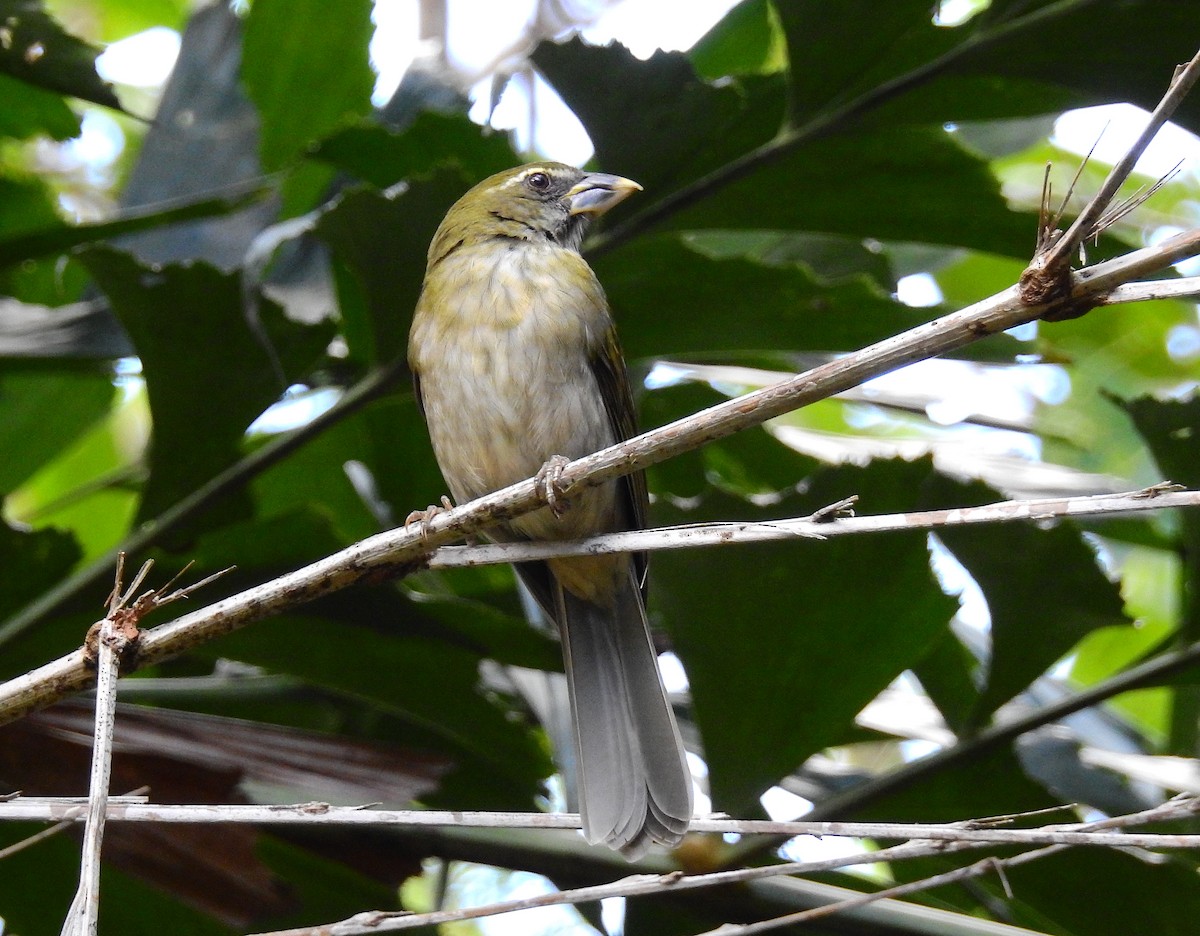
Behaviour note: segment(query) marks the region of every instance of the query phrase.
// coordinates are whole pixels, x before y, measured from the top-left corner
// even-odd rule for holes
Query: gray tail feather
[[[575,727],[579,765],[579,800],[585,836],[590,843],[604,842],[634,860],[655,843],[674,847],[686,832],[692,811],[692,783],[680,735],[659,673],[639,589],[630,574],[629,586],[622,590],[614,608],[603,608],[561,591],[559,596],[565,664]]]

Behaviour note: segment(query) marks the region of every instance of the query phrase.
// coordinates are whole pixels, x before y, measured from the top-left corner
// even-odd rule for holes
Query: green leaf
[[[791,0],[774,5],[788,43],[791,90],[790,119],[795,126],[816,114],[842,104],[909,70],[916,63],[931,60],[955,44],[954,32],[933,27],[930,5],[922,0],[897,0],[883,5],[867,0],[837,0],[834,4],[817,0]]]
[[[699,76],[711,81],[722,77],[752,74],[772,74],[787,68],[787,50],[777,11],[768,0],[748,0],[738,4],[687,52]]]
[[[380,188],[417,176],[425,176],[448,165],[458,165],[466,179],[477,181],[517,164],[520,160],[514,153],[506,135],[486,132],[463,114],[444,114],[433,112],[421,112],[407,129],[399,131],[371,122],[344,128],[314,146],[310,154],[312,158],[327,162]]]
[[[742,257],[756,260],[770,266],[800,266],[809,270],[822,281],[835,282],[865,274],[889,294],[895,291],[897,277],[887,251],[870,246],[859,239],[832,235],[781,230],[702,230],[685,233],[681,239],[694,249],[715,259]]]
[[[947,631],[914,668],[914,673],[950,728],[957,733],[967,729],[971,713],[979,709],[980,693],[974,682],[973,674],[977,667],[976,659],[951,630]]]
[[[1124,614],[1119,588],[1098,568],[1095,555],[1075,526],[1063,522],[1045,530],[1029,524],[1010,523],[970,527],[941,527],[937,535],[979,584],[987,601],[991,617],[992,650],[983,692],[969,721],[978,727],[990,714],[1041,675],[1089,633],[1098,628],[1132,623]],[[999,501],[1003,496],[979,482],[966,485],[941,477],[927,484],[925,495],[940,505],[952,499],[963,507]]]
[[[647,195],[654,200],[772,138],[780,126],[785,105],[783,80],[776,76],[715,85],[699,80],[689,59],[681,53],[656,52],[649,60],[639,61],[623,46],[592,47],[576,39],[564,44],[543,43],[534,53],[533,61],[584,124],[595,147],[595,162],[606,170],[631,177],[643,185]]]
[[[1034,6],[1006,1],[992,4],[992,11],[979,18],[978,30],[992,33],[992,38],[955,66],[954,74],[991,75],[1032,79],[1069,91],[1071,108],[1126,100],[1151,111],[1165,91],[1178,64],[1189,61],[1196,52],[1195,23],[1188,5],[1157,0],[1130,0],[1115,4],[1091,2],[1059,3]],[[1194,131],[1200,128],[1200,98],[1188,96],[1171,118]],[[1011,29],[1014,19],[1022,25]]]
[[[656,556],[651,564],[651,603],[668,627],[689,677],[695,717],[703,738],[715,806],[740,814],[767,788],[814,753],[845,738],[857,713],[898,675],[921,659],[943,632],[957,605],[939,589],[930,570],[923,532],[751,545]],[[806,514],[850,494],[859,493],[864,508],[881,513],[911,507],[915,491],[930,476],[927,463],[890,462],[863,469],[832,469],[812,478],[803,498],[792,496],[766,510],[711,492],[698,510],[679,510],[660,502],[655,507],[655,524],[723,520],[758,520]]]
[[[1164,936],[1191,936],[1200,910],[1200,888],[1196,887],[1194,862],[1185,859],[1148,860],[1140,854],[1097,848],[1058,853],[1035,862],[1011,868],[1005,872],[1016,900],[1011,903],[1016,924],[1050,932],[1088,936],[1099,933],[1152,933]],[[986,886],[1001,900],[1006,886],[993,878]],[[1147,899],[1147,894],[1162,894],[1160,899]]]
[[[412,622],[403,618],[379,620],[376,628],[348,627],[324,617],[288,615],[245,629],[203,648],[203,655],[229,657],[302,678],[315,685],[344,692],[371,701],[378,709],[408,726],[406,733],[394,738],[395,742],[449,751],[457,760],[467,760],[475,777],[474,802],[460,804],[461,808],[512,808],[522,804],[527,807],[551,768],[545,753],[531,733],[486,699],[478,690],[480,656],[466,648],[410,632]]]
[[[43,133],[55,140],[61,141],[77,136],[80,131],[80,120],[60,95],[30,85],[4,74],[0,74],[0,99],[5,102],[0,111],[0,138],[24,139]]]
[[[1144,396],[1122,404],[1151,450],[1164,479],[1168,479],[1192,489],[1200,489],[1200,395],[1193,390],[1185,399],[1159,399]],[[1195,517],[1194,511],[1182,511],[1185,519]]]
[[[279,169],[296,160],[306,147],[351,118],[368,113],[374,80],[366,50],[372,33],[371,4],[365,0],[348,0],[331,9],[325,0],[256,0],[246,20],[243,47],[242,77],[248,94],[257,107],[261,121],[261,161],[268,171]]]
[[[929,310],[915,310],[899,303],[864,276],[835,284],[820,281],[800,265],[770,265],[743,257],[712,257],[686,238],[668,235],[640,239],[597,259],[593,264],[620,324],[623,344],[629,356],[728,353],[730,349],[785,351],[847,351],[927,321]]]
[[[100,372],[15,368],[10,366],[0,369],[0,451],[7,453],[0,463],[0,492],[10,492],[105,414],[108,410],[115,392],[110,375]]]
[[[361,344],[350,348],[353,358],[367,362],[387,362],[405,351],[409,326],[423,279],[429,242],[446,211],[472,183],[454,168],[440,170],[427,179],[413,181],[402,193],[386,193],[364,187],[344,191],[316,225],[315,234],[330,246],[337,257],[353,271],[364,291],[368,322],[348,322],[347,337],[356,336]]]
[[[1070,362],[1070,397],[1058,405],[1038,407],[1034,425],[1043,436],[1064,438],[1069,444],[1048,442],[1043,457],[1089,471],[1106,473],[1129,479],[1134,485],[1155,483],[1164,480],[1130,419],[1112,400],[1112,393],[1128,398],[1147,393],[1168,393],[1195,379],[1195,363],[1170,354],[1170,339],[1175,330],[1194,328],[1195,314],[1190,303],[1163,300],[1101,308],[1069,323],[1043,323],[1038,328],[1037,350],[1049,360]]]
[[[84,561],[93,561],[117,544],[128,532],[137,509],[137,483],[140,479],[146,421],[144,417],[145,399],[139,395],[113,408],[108,417],[95,422],[62,448],[8,499],[7,506],[12,516],[39,528],[51,527],[72,533],[82,548]],[[103,598],[89,595],[89,601]],[[67,426],[71,420],[60,417]]]
[[[80,558],[80,550],[73,537],[56,529],[31,532],[15,529],[0,520],[0,565],[5,571],[0,580],[0,620],[19,609],[46,589],[59,581]]]
[[[46,10],[41,0],[0,0],[0,72],[30,85],[118,109],[120,104],[110,85],[100,79],[95,70],[95,60],[99,50],[67,32]]]
[[[8,176],[0,174],[0,238],[6,239],[23,236],[53,224],[61,223],[54,208],[50,191],[39,179]]]
[[[14,854],[5,863],[5,891],[0,903],[6,930],[26,936],[54,936],[60,932],[73,896],[79,868],[79,845],[68,836],[60,835]],[[102,876],[100,898],[101,931],[139,936],[168,931],[179,936],[230,936],[233,930],[114,866],[109,857],[114,849],[106,848],[106,862]],[[24,840],[42,830],[44,826],[22,823],[3,823],[0,848]]]
[[[1200,395],[1194,388],[1185,399],[1165,400],[1144,397],[1121,404],[1145,441],[1161,473],[1167,478],[1194,490],[1200,487]],[[1200,639],[1200,514],[1195,508],[1178,511],[1179,532],[1177,550],[1180,563],[1178,593],[1181,606],[1177,617],[1178,629],[1174,642],[1178,645],[1189,645]],[[1191,756],[1197,742],[1196,710],[1200,709],[1200,693],[1195,686],[1181,686],[1174,692],[1171,728],[1167,749],[1168,753]]]
[[[672,229],[721,228],[817,231],[854,237],[965,247],[1028,259],[1036,217],[1011,211],[985,161],[966,152],[943,127],[904,126],[883,133],[864,127],[805,143],[684,208],[663,224]],[[962,211],[962,204],[971,204],[971,211]]]
[[[854,818],[875,819],[898,822],[953,822],[964,816],[976,817],[1017,813],[1061,805],[1050,798],[1045,790],[1026,776],[1010,746],[1001,746],[976,752],[952,765],[930,774],[860,809],[851,809]],[[920,862],[902,861],[891,866],[898,877],[907,880],[925,876]]]
[[[278,397],[284,388],[275,372],[276,359],[286,375],[302,376],[319,358],[332,333],[328,326],[303,326],[286,320],[273,305],[263,304],[260,329],[251,326],[244,308],[240,276],[221,272],[204,263],[144,266],[130,255],[105,247],[94,247],[83,258],[130,335],[141,359],[154,424],[150,455],[150,471],[139,513],[140,519],[152,518],[240,458],[242,437],[249,424]],[[210,523],[241,508],[231,500],[205,519]]]

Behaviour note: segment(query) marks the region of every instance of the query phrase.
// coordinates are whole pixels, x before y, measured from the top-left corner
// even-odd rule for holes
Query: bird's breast
[[[601,393],[590,364],[590,350],[598,345],[610,324],[603,294],[589,268],[578,255],[561,249],[528,246],[500,251],[460,251],[431,270],[413,324],[409,358],[420,379],[422,400],[436,457],[453,496],[461,502],[534,475],[552,454],[577,458],[616,441]],[[611,487],[578,511],[570,511],[554,529],[521,530],[528,535],[563,537],[608,526],[612,509],[614,497]],[[527,522],[540,527],[548,523],[548,512],[540,511]]]

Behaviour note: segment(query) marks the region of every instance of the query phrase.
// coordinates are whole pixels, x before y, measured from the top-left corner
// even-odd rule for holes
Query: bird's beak
[[[602,173],[589,173],[564,196],[570,215],[586,214],[596,216],[601,215],[622,201],[635,191],[642,191],[642,186],[632,180],[614,175]]]

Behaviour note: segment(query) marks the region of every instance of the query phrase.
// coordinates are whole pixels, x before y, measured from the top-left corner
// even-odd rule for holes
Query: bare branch
[[[996,827],[994,819],[967,820],[948,824],[794,820],[790,821],[733,819],[721,817],[699,817],[691,820],[690,831],[740,835],[835,836],[900,841],[1008,845],[1053,845],[1163,849],[1190,849],[1200,847],[1200,833],[1133,833],[1108,830],[1155,822],[1184,820],[1200,815],[1200,797],[1181,796],[1148,810],[1095,823],[1061,823],[1026,829]],[[198,804],[173,805],[122,801],[107,806],[109,821],[175,823],[249,823],[261,825],[488,828],[557,830],[577,830],[581,825],[577,814],[383,809],[335,806],[319,802],[291,805]],[[0,804],[0,821],[82,821],[78,799],[21,797]],[[877,860],[877,852],[859,860]]]
[[[824,539],[848,535],[919,529],[936,530],[944,527],[1011,522],[1126,515],[1143,511],[1179,507],[1200,507],[1200,491],[1165,490],[1157,486],[1143,491],[1075,497],[1009,501],[976,507],[885,515],[820,518],[827,509],[840,508],[843,502],[817,512],[812,517],[749,522],[714,522],[602,535],[574,541],[505,543],[442,547],[428,561],[431,568],[467,567],[562,557],[735,545],[753,542],[789,540],[797,537]]]

